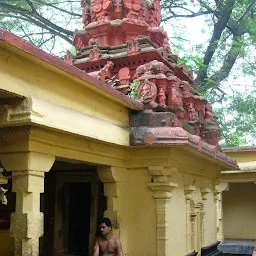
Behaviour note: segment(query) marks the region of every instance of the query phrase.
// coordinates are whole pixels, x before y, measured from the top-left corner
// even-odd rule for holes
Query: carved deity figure
[[[128,55],[130,55],[138,53],[139,49],[139,45],[138,40],[137,42],[135,38],[131,38],[131,40],[132,41],[128,42],[127,43],[128,48],[127,46]]]
[[[133,21],[131,20],[138,19],[139,12],[141,8],[141,0],[124,0],[124,5],[128,12],[127,16],[128,20]]]
[[[173,109],[175,113],[176,113],[178,117],[183,119],[184,117],[184,111],[183,106],[182,95],[179,86],[180,81],[177,77],[173,77],[172,84],[171,83],[170,93],[168,99],[168,106],[172,109]]]
[[[90,60],[98,60],[100,56],[100,54],[99,49],[97,45],[93,45],[93,47],[90,51],[90,52],[89,56]]]
[[[122,0],[116,0],[114,1],[115,11],[117,13],[121,13],[122,11]]]
[[[131,77],[129,68],[125,67],[126,68],[121,68],[118,73],[118,77],[120,82],[120,85],[116,86],[115,88],[120,91],[124,93],[124,94],[128,94],[128,90]]]
[[[142,75],[143,77],[143,75],[145,72],[145,66],[143,65],[141,65],[136,69],[135,78],[140,78]]]
[[[69,50],[65,53],[67,54],[64,56],[64,61],[69,64],[72,65],[73,61],[73,57],[70,51]]]
[[[113,77],[113,76],[112,72],[111,72],[114,66],[114,63],[112,61],[108,61],[104,67],[99,71],[98,75],[98,79],[101,81],[105,82]]]
[[[194,121],[196,120],[197,111],[196,113],[193,103],[192,104],[191,102],[187,104],[187,118],[188,120],[193,122]]]
[[[83,8],[82,13],[82,19],[84,26],[84,27],[90,23],[91,22],[90,9],[90,3],[87,3],[90,1],[86,0],[81,0],[81,7]]]
[[[160,1],[162,0],[154,0],[150,9],[147,24],[148,22],[149,26],[154,27],[159,27],[159,26],[161,19],[161,10]]]
[[[91,13],[92,21],[96,21],[103,22],[105,19],[109,19],[109,13],[113,6],[112,4],[112,0],[92,0],[91,5]]]
[[[165,106],[166,104],[166,94],[165,96],[166,89],[164,87],[160,87],[162,88],[159,88],[158,96],[159,104]]]
[[[212,111],[212,108],[210,103],[207,103],[205,107],[205,116],[204,120],[206,121],[210,121],[213,120],[214,115]]]
[[[157,87],[154,83],[149,81],[150,80],[146,80],[139,86],[138,93],[138,98],[142,100],[143,103],[147,105],[146,107],[156,108],[157,106],[156,100],[157,96]]]

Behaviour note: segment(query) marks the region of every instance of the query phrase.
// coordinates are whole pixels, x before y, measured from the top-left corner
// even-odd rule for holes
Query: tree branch
[[[38,13],[34,13],[30,11],[23,8],[18,7],[3,3],[0,2],[0,7],[1,7],[7,10],[15,13],[19,13],[20,15],[25,16],[28,18],[30,18],[26,16],[29,14],[32,17],[40,21],[40,24],[44,23],[46,25],[50,28],[51,28],[69,36],[73,36],[73,31],[68,30],[61,27],[53,23],[39,14]]]
[[[37,11],[35,7],[31,1],[29,0],[25,0],[28,4],[30,7],[32,11],[32,13],[35,13],[36,15]]]
[[[173,18],[192,18],[208,14],[212,13],[209,11],[204,11],[202,12],[195,13],[189,14],[175,14],[174,12],[170,12],[172,13],[172,16],[168,16],[162,19],[162,22],[165,22]]]
[[[196,80],[194,81],[200,85],[198,86],[202,86],[202,84],[206,82],[207,76],[207,72],[209,67],[209,63],[210,63],[215,52],[217,48],[223,31],[226,27],[232,11],[234,4],[235,0],[229,0],[226,2],[226,6],[222,9],[222,18],[217,21],[214,25],[214,28],[213,33],[206,51],[204,57],[204,59],[202,65],[199,69],[199,71]]]
[[[238,57],[241,51],[242,47],[241,41],[241,37],[235,36],[234,36],[231,47],[227,54],[226,53],[225,59],[221,68],[214,74],[209,78],[210,84],[211,82],[211,87],[217,88],[218,87],[220,82],[227,78]],[[207,83],[200,88],[207,89]]]

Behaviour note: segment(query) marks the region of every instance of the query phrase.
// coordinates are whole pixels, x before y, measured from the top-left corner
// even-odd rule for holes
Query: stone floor
[[[254,254],[254,250],[256,247],[256,240],[252,240],[236,239],[225,239],[224,243],[220,244],[218,247],[218,248],[223,254],[221,255],[226,256],[251,256],[251,255],[255,256],[256,254]]]
[[[251,240],[235,239],[225,239],[224,242],[224,244],[230,244],[243,245],[247,245],[256,247],[256,240]]]

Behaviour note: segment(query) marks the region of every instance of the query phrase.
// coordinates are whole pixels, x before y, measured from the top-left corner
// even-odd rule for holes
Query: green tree
[[[0,27],[12,32],[15,34],[48,52],[61,56],[72,43],[73,34],[75,28],[81,28],[81,13],[80,0],[0,0]]]

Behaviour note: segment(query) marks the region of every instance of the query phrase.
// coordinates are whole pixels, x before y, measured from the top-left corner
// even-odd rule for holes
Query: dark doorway
[[[45,183],[45,193],[41,194],[41,211],[44,212],[44,235],[40,240],[40,256],[88,256],[92,254],[97,224],[98,220],[103,217],[103,213],[106,209],[106,201],[104,196],[103,185],[98,178],[96,169],[88,166],[78,166],[60,162],[57,162],[52,170],[46,174]],[[76,168],[78,170],[68,171]]]
[[[90,223],[91,201],[91,183],[69,183],[71,184],[66,184],[69,189],[69,196],[68,219],[68,237],[67,244],[68,254],[75,255],[83,256],[87,256],[89,251],[89,243]]]

